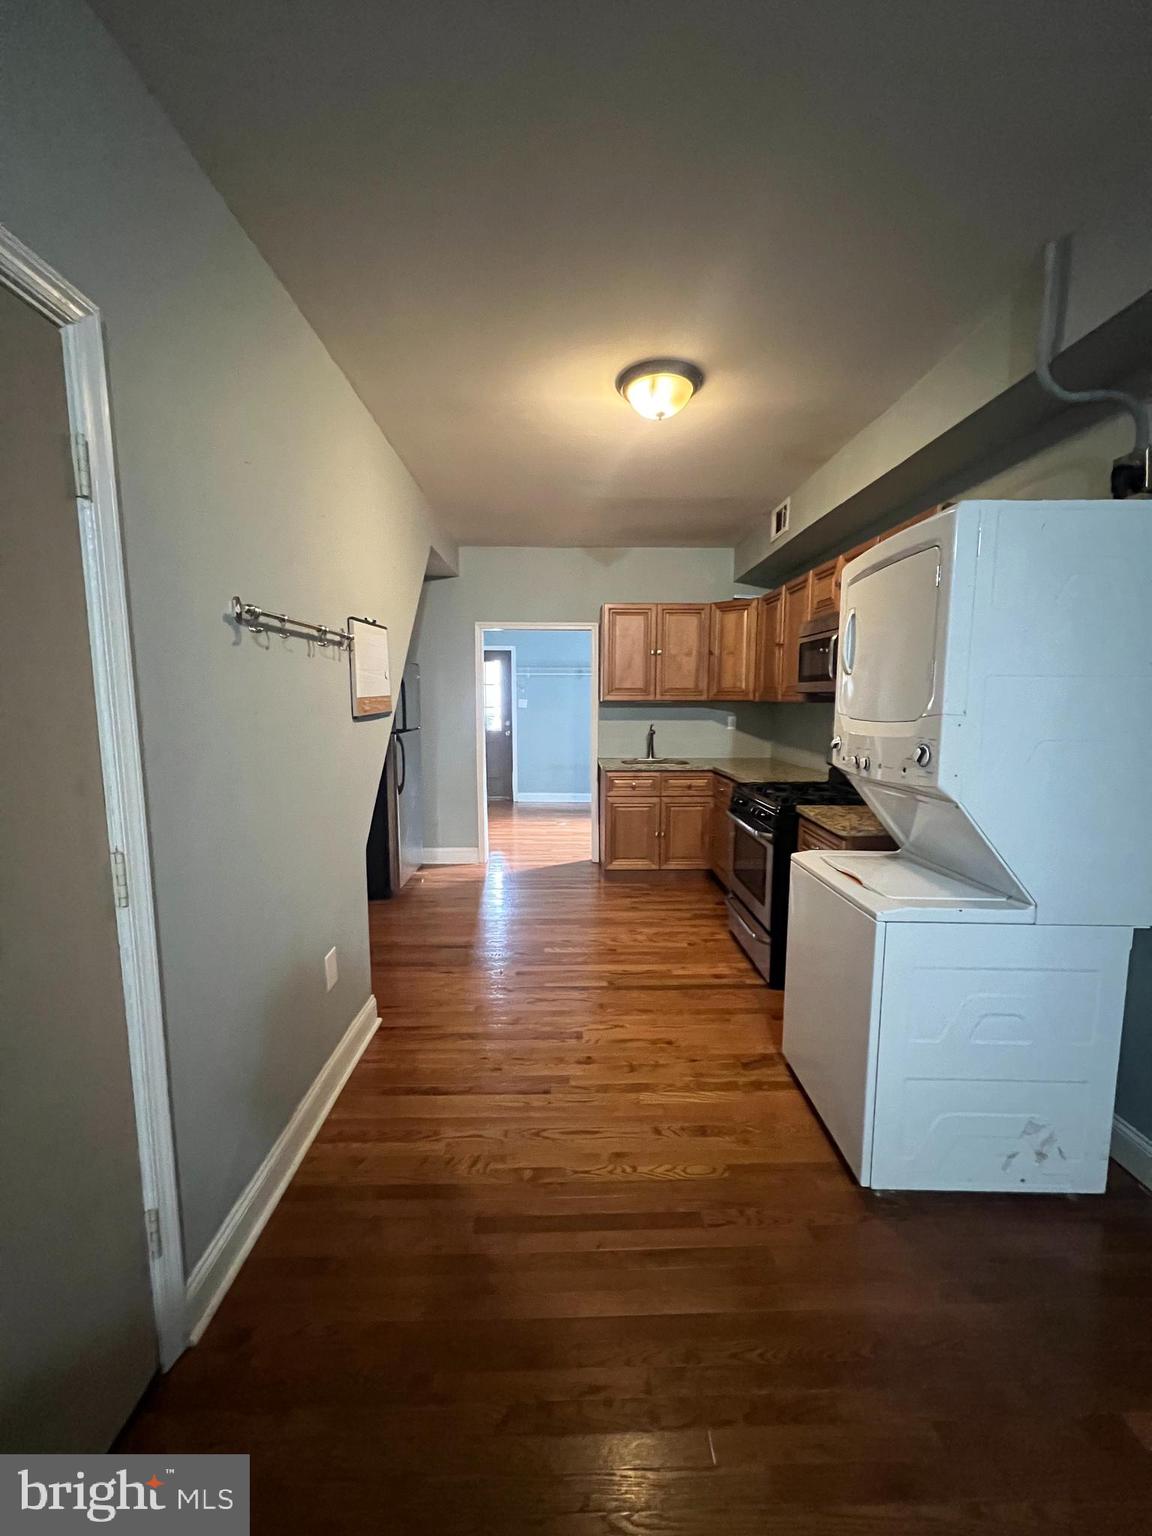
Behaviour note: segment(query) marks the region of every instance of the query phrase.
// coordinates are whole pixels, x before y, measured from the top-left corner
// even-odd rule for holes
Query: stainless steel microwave
[[[831,697],[835,691],[837,654],[838,614],[821,614],[805,623],[800,631],[797,656],[797,690],[813,697]]]

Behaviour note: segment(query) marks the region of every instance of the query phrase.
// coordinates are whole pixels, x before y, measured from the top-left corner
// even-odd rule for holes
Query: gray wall
[[[513,707],[515,727],[516,797],[552,796],[573,801],[589,799],[591,710],[594,689],[591,671],[592,635],[582,630],[512,630],[485,631],[484,645],[508,647],[513,651],[516,682]]]
[[[350,722],[346,663],[302,644],[238,635],[224,617],[232,594],[328,623],[366,612],[389,624],[398,676],[433,535],[421,494],[348,384],[99,24],[78,0],[5,0],[0,9],[0,204],[5,224],[102,307],[107,336],[140,701],[187,1262],[196,1261],[370,991],[363,848],[390,725]],[[337,946],[341,979],[325,994],[322,955]]]
[[[598,621],[601,604],[611,601],[716,600],[733,595],[732,550],[713,548],[573,549],[557,548],[467,547],[460,551],[460,577],[426,585],[418,648],[422,684],[425,780],[425,844],[430,848],[475,848],[477,844],[474,686],[475,626],[479,621]],[[738,712],[748,729],[727,730],[724,709],[671,705],[601,706],[601,755],[642,751],[648,720],[656,720],[661,748],[670,752],[733,753],[748,749],[757,707]]]

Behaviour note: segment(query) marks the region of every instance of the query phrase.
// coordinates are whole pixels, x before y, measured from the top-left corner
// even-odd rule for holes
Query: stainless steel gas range
[[[803,782],[768,782],[735,786],[728,810],[733,832],[732,889],[727,899],[730,930],[771,987],[784,986],[788,910],[790,858],[797,846],[798,804],[859,804],[860,798],[844,774],[833,768],[826,780]]]

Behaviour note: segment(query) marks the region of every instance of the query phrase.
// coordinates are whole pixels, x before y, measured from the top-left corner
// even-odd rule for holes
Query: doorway
[[[533,862],[572,862],[596,858],[596,786],[598,709],[597,668],[597,625],[585,623],[531,623],[519,621],[476,625],[477,809],[482,859],[530,856]]]
[[[517,687],[514,646],[490,646],[486,644],[484,652],[484,681],[485,761],[487,781],[487,802],[515,802],[516,745],[515,740],[516,710],[513,706]]]
[[[99,1452],[111,1443],[156,1369],[171,1364],[184,1345],[184,1283],[141,767],[99,313],[0,227],[0,600],[14,640],[0,678],[0,767],[9,811],[0,834],[0,923],[6,956],[0,975],[5,1070],[0,1088],[0,1222],[11,1241],[0,1281],[8,1354],[0,1387],[0,1450]]]

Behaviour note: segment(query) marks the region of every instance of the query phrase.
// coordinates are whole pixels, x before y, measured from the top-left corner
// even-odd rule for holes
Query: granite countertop
[[[821,782],[827,778],[827,770],[807,767],[766,757],[715,757],[693,758],[661,763],[631,762],[617,757],[599,757],[598,762],[601,771],[630,772],[715,772],[737,783],[747,783],[773,780],[789,782]]]
[[[886,830],[870,809],[863,805],[802,805],[797,806],[798,814],[836,836],[848,838],[887,836]]]

